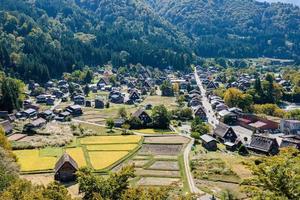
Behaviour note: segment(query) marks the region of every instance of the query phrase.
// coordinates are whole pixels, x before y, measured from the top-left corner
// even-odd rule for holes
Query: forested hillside
[[[145,66],[164,68],[170,65],[178,69],[186,69],[192,63],[197,63],[197,57],[224,57],[237,58],[266,56],[271,57],[300,59],[300,7],[280,3],[276,4],[261,3],[251,0],[50,0],[0,0],[0,67],[9,75],[26,80],[32,79],[41,82],[60,76],[64,72],[69,72],[87,66],[91,67],[111,63],[115,66],[140,63]]]
[[[26,80],[33,79],[40,82],[47,81],[49,77],[58,77],[64,72],[68,72],[86,65],[91,66],[103,65],[110,61],[116,66],[132,63],[139,63],[159,67],[164,67],[172,65],[178,68],[183,68],[190,65],[192,52],[190,46],[191,40],[178,31],[174,26],[154,14],[151,9],[135,0],[130,1],[124,0],[75,1],[69,0],[37,0],[33,1],[15,0],[0,0],[0,65],[10,74]]]
[[[274,4],[262,3],[252,0],[146,0],[161,16],[167,19],[186,33],[197,37],[196,41],[196,51],[198,55],[212,57],[218,56],[233,57],[254,57],[261,56],[285,58],[299,58],[300,52],[300,8],[289,4],[278,3]]]

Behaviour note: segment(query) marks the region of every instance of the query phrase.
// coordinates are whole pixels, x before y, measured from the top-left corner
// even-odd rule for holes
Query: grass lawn
[[[138,143],[142,138],[141,136],[135,135],[131,135],[127,136],[94,136],[82,138],[80,139],[80,143],[83,144],[87,145],[92,144],[123,144],[134,143]]]
[[[159,129],[152,129],[148,128],[150,129],[142,129],[134,130],[134,132],[136,132],[146,134],[175,134],[177,133],[170,131],[172,130],[166,129],[167,130]]]
[[[38,150],[16,150],[18,151],[13,151],[15,155],[16,155],[18,159],[18,163],[20,164],[21,170],[21,171],[25,172],[34,171],[41,171],[52,170],[57,160],[57,157],[49,156],[40,156],[40,151]]]
[[[66,149],[66,153],[67,153],[75,160],[78,165],[78,167],[83,167],[87,166],[86,160],[82,149],[81,147],[76,147],[78,148],[68,148]]]
[[[157,95],[153,96],[147,96],[143,102],[142,101],[142,105],[151,104],[154,106],[163,105],[164,105],[169,109],[174,109],[178,108],[177,105],[176,101],[176,97],[165,97]]]
[[[112,151],[110,150],[117,151],[130,151],[134,149],[139,145],[137,144],[106,144],[104,145],[87,145],[86,147],[88,151]]]
[[[92,166],[95,170],[101,170],[106,168],[110,166],[128,154],[128,152],[126,151],[90,151],[89,154],[90,159]]]

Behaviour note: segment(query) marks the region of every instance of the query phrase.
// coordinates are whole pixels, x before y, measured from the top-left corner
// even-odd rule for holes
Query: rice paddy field
[[[107,170],[108,169],[121,160],[132,154],[139,149],[142,138],[141,136],[131,135],[129,136],[93,136],[81,138],[77,138],[75,147],[73,143],[72,147],[56,148],[49,148],[26,150],[17,150],[13,152],[17,157],[21,168],[21,172],[25,173],[44,172],[52,172],[57,161],[64,152],[68,153],[77,163],[79,167],[83,167],[87,166],[97,171]]]

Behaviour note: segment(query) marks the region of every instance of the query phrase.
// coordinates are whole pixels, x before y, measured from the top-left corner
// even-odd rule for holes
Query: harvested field
[[[185,137],[181,136],[168,136],[164,137],[145,137],[145,139],[144,143],[163,144],[161,143],[170,144],[185,144],[189,142],[189,139]]]
[[[66,151],[77,163],[79,167],[83,167],[87,166],[86,160],[82,149],[81,147],[76,147],[78,148],[67,148]]]
[[[9,142],[10,141],[17,141],[26,137],[28,135],[24,134],[14,134],[8,137]]]
[[[180,178],[180,171],[173,171],[151,170],[140,169],[136,169],[136,175],[143,176],[160,177],[169,177]]]
[[[133,160],[148,160],[149,158],[149,156],[137,155],[133,157]]]
[[[109,150],[118,151],[130,151],[134,149],[139,145],[137,144],[105,144],[103,145],[87,145],[86,147],[88,151],[111,151]]]
[[[101,170],[106,168],[110,166],[128,154],[128,152],[124,151],[91,151],[88,153],[89,155],[92,166],[95,170]]]
[[[134,164],[136,168],[137,167],[139,167],[137,168],[142,167],[150,161],[147,160],[132,160],[128,162],[129,165]]]
[[[143,137],[135,135],[131,135],[129,136],[94,136],[82,138],[80,139],[80,143],[83,144],[87,145],[92,144],[121,144],[138,143],[141,139]]]
[[[165,129],[153,129],[150,128],[146,129],[142,129],[134,130],[134,132],[136,132],[144,134],[160,134],[164,135],[162,134],[168,134],[166,135],[171,134],[176,134],[176,133],[168,129],[164,130]]]
[[[167,155],[156,155],[155,154],[154,159],[159,160],[177,160],[178,158],[177,154],[176,157],[174,154],[173,156]]]
[[[20,163],[21,171],[26,172],[31,171],[35,171],[52,170],[57,160],[57,158],[55,157],[41,157],[39,154],[39,150],[18,150],[12,152],[17,156],[18,160],[19,165]]]
[[[147,186],[167,186],[173,184],[179,183],[180,181],[180,179],[176,178],[166,178],[150,177],[145,177],[141,178],[138,182],[138,185]]]
[[[139,152],[139,154],[144,155],[178,155],[181,151],[183,149],[183,145],[175,145],[151,144],[144,144]]]
[[[179,170],[179,166],[177,161],[155,161],[154,164],[153,164],[147,169],[158,170]]]

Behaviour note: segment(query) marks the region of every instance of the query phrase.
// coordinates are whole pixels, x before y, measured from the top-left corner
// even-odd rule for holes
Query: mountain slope
[[[92,1],[54,0],[32,0],[28,1],[18,0],[13,1],[7,0],[1,0],[0,9],[0,59],[1,67],[11,74],[26,80],[33,79],[41,82],[45,81],[50,77],[60,76],[64,72],[68,72],[86,65],[91,66],[102,65],[110,61],[116,66],[139,63],[156,67],[164,67],[172,65],[178,68],[184,68],[190,65],[192,52],[191,40],[179,31],[171,24],[154,13],[152,9],[136,0],[96,0]]]
[[[251,0],[146,0],[150,6],[158,12],[163,17],[178,27],[186,33],[194,35],[198,38],[197,43],[197,54],[204,56],[250,57],[264,56],[288,58],[296,58],[300,53],[300,8],[287,4],[274,4],[262,3]]]

